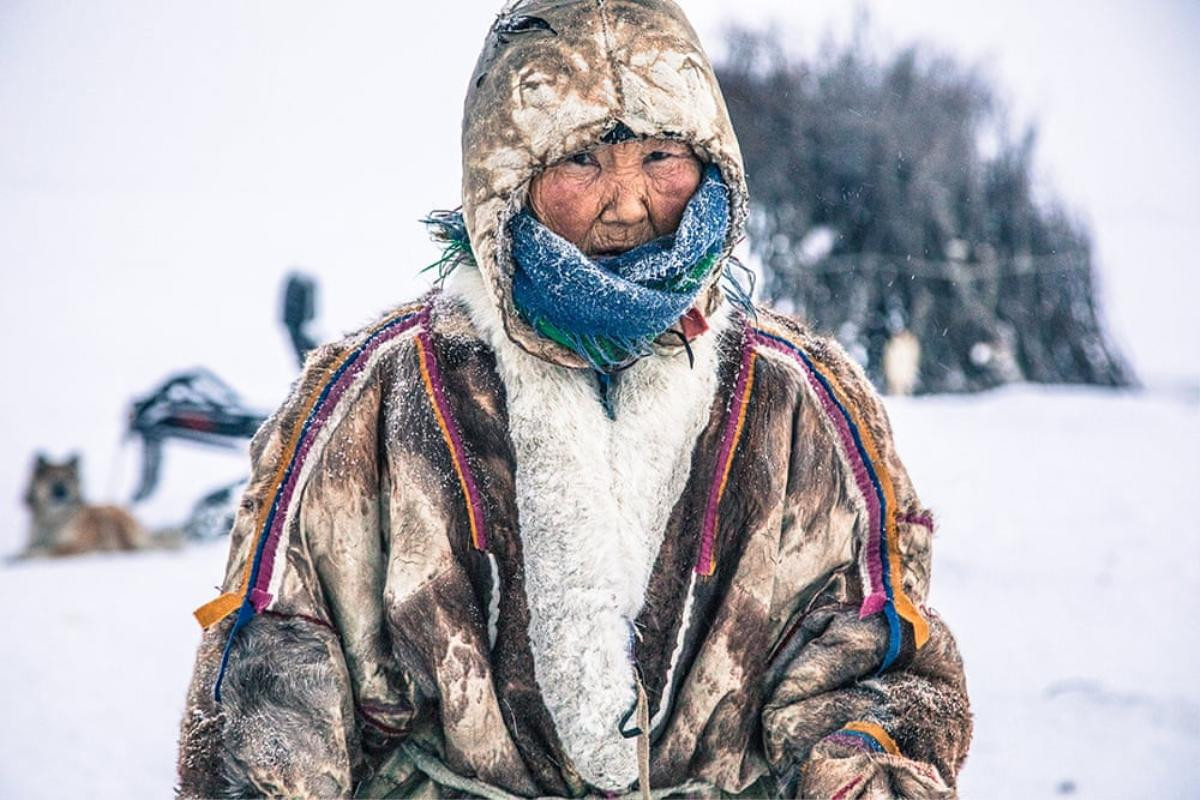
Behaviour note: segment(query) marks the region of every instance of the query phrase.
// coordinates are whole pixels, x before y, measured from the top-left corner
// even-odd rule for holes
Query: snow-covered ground
[[[1200,398],[1194,395],[1120,394],[1090,390],[1017,387],[977,397],[891,401],[898,443],[920,492],[939,517],[932,602],[952,624],[964,653],[976,717],[976,739],[961,782],[964,797],[1193,797],[1200,782],[1200,692],[1194,680],[1200,661],[1200,529],[1189,515],[1200,476]],[[189,611],[210,597],[224,566],[224,544],[215,543],[177,553],[97,557],[0,569],[0,633],[6,645],[0,669],[0,797],[162,797],[170,794],[177,723],[198,632]]]
[[[1200,689],[1195,682],[1200,661],[1200,526],[1190,514],[1200,477],[1200,400],[1197,396],[1116,394],[1082,389],[1033,389],[1022,386],[978,397],[911,400],[890,403],[900,451],[923,498],[934,508],[939,522],[931,603],[948,618],[963,650],[976,718],[976,736],[962,785],[964,797],[1034,797],[1075,791],[1082,797],[1195,797],[1200,780]]]
[[[26,536],[21,497],[33,452],[83,450],[87,497],[107,501],[127,499],[137,466],[133,451],[116,449],[130,399],[178,368],[207,364],[262,409],[276,404],[295,370],[274,316],[281,273],[303,266],[322,282],[318,335],[329,339],[425,288],[416,271],[438,255],[415,220],[457,201],[460,104],[480,43],[500,0],[460,0],[448,14],[442,4],[281,0],[163,3],[158,0],[2,1],[0,11],[0,334],[6,344],[6,391],[0,393],[0,552],[13,551]],[[978,397],[892,403],[900,446],[924,498],[940,515],[933,602],[952,623],[965,653],[977,717],[977,739],[962,782],[965,796],[1195,796],[1200,780],[1200,692],[1187,680],[1199,668],[1200,528],[1188,514],[1197,493],[1200,422],[1197,281],[1200,110],[1186,76],[1196,72],[1197,4],[923,0],[919,3],[865,2],[892,44],[921,38],[978,63],[1013,95],[1015,127],[1028,117],[1040,123],[1039,163],[1071,207],[1094,222],[1102,292],[1114,332],[1148,383],[1181,390],[1137,395],[1019,388]],[[198,632],[189,611],[211,596],[225,557],[220,543],[186,551],[0,567],[0,797],[165,797],[171,788],[176,724]],[[856,5],[839,0],[685,0],[687,11],[714,53],[725,19],[757,26],[773,18],[793,44],[810,53],[828,28],[845,34]],[[156,502],[135,509],[151,525],[176,521],[195,496],[238,475],[242,460],[171,446]]]

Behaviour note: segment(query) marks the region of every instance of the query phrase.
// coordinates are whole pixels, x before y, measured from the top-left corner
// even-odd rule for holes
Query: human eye
[[[652,163],[662,161],[670,158],[675,154],[662,150],[655,150],[646,154],[644,158],[644,163]]]
[[[584,151],[568,156],[566,160],[568,163],[580,166],[592,166],[597,164],[595,157],[589,152]]]

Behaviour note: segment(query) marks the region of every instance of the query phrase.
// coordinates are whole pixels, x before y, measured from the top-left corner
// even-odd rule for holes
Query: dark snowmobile
[[[126,436],[139,438],[142,443],[142,463],[139,482],[131,499],[134,503],[148,499],[158,487],[162,470],[165,443],[172,440],[183,440],[214,448],[237,448],[251,438],[268,416],[261,411],[247,406],[234,389],[207,368],[196,368],[170,376],[150,393],[134,401],[130,411]],[[289,334],[297,361],[302,365],[306,353],[316,345],[307,328],[315,316],[316,283],[310,277],[294,273],[287,277],[282,298],[282,321]],[[183,527],[188,538],[203,539],[227,534],[232,522],[233,508],[245,478],[208,493],[197,501]]]

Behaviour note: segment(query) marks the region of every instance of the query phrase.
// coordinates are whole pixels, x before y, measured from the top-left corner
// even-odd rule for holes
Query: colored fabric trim
[[[744,331],[743,346],[738,374],[728,410],[720,447],[704,515],[700,547],[695,569],[698,574],[708,576],[714,574],[716,565],[715,542],[718,525],[719,505],[727,484],[734,455],[743,430],[750,396],[754,380],[756,353],[750,331]]]
[[[281,533],[292,512],[292,500],[311,447],[348,387],[358,376],[380,347],[416,325],[422,319],[415,309],[409,308],[397,312],[370,329],[359,344],[334,364],[327,366],[320,375],[320,391],[312,393],[304,404],[301,416],[306,421],[292,432],[283,451],[291,455],[280,460],[271,484],[276,487],[272,502],[260,511],[255,528],[260,531],[252,548],[253,557],[247,560],[240,592],[224,594],[194,612],[197,619],[205,628],[222,620],[236,609],[237,615],[227,637],[213,690],[215,702],[221,702],[221,687],[238,633],[259,612],[265,609],[273,599],[270,590],[274,569],[275,554]]]
[[[911,513],[900,516],[900,521],[925,527],[932,532],[935,528],[932,515],[928,513]]]
[[[827,736],[825,740],[836,744],[872,753],[884,753],[882,746],[872,738],[862,733],[843,731]]]
[[[313,625],[324,628],[334,634],[340,640],[341,639],[340,632],[330,623],[311,615],[300,613],[286,613],[269,609],[264,609],[258,613],[284,620],[301,620]]]
[[[367,704],[359,704],[356,709],[359,715],[368,724],[375,728],[382,733],[389,736],[404,736],[408,734],[408,730],[389,725],[381,720],[378,715],[387,713],[393,709],[382,708]]]
[[[307,474],[306,468],[312,448],[349,388],[363,373],[380,348],[407,331],[419,326],[416,343],[423,384],[451,457],[467,506],[473,546],[485,550],[487,540],[480,496],[472,474],[466,462],[461,433],[446,401],[443,382],[429,336],[431,305],[401,309],[368,330],[358,345],[321,372],[317,384],[321,388],[311,393],[304,403],[299,417],[306,421],[293,431],[283,449],[289,456],[281,459],[271,482],[274,487],[272,502],[261,509],[254,528],[259,532],[252,546],[239,591],[225,593],[196,610],[195,617],[207,629],[237,610],[235,621],[228,635],[214,687],[214,698],[220,703],[220,688],[237,634],[256,614],[267,610],[274,597],[271,589],[276,553],[281,535],[290,518]]]
[[[467,508],[472,545],[479,550],[487,550],[487,536],[484,524],[483,504],[471,470],[466,462],[465,449],[460,430],[447,402],[442,376],[429,337],[428,326],[424,325],[415,337],[421,377],[435,415],[439,429],[446,444]]]
[[[877,723],[866,721],[857,721],[845,724],[842,729],[828,738],[843,737],[853,737],[873,751],[887,753],[891,755],[901,755],[900,750],[890,735]]]
[[[848,795],[850,791],[854,789],[858,784],[862,782],[863,778],[861,775],[855,777],[840,788],[832,795],[831,800],[844,800]]]
[[[859,612],[862,618],[883,611],[889,627],[889,644],[880,671],[886,670],[899,658],[905,639],[904,622],[910,628],[914,648],[920,648],[929,639],[928,623],[904,592],[895,515],[896,503],[894,486],[871,433],[831,371],[808,353],[804,348],[780,334],[764,328],[757,328],[754,335],[760,344],[791,357],[801,368],[838,435],[850,466],[853,477],[867,508],[869,529],[872,533],[859,551],[864,583],[864,600]]]
[[[318,382],[321,388],[308,397],[299,416],[306,421],[293,431],[283,450],[288,456],[280,459],[271,483],[274,488],[272,501],[261,508],[254,527],[259,533],[253,546],[253,557],[247,560],[239,590],[224,594],[193,612],[201,625],[207,628],[219,622],[240,606],[252,602],[256,611],[266,607],[271,598],[267,590],[274,563],[274,548],[284,521],[282,514],[295,488],[295,478],[318,430],[332,412],[345,389],[356,374],[352,368],[381,345],[416,325],[420,316],[415,310],[408,308],[397,312],[370,329],[361,343],[337,362],[326,367],[321,374]]]
[[[318,384],[322,388],[308,397],[300,415],[306,422],[292,431],[283,452],[291,455],[281,459],[272,480],[275,490],[272,502],[261,509],[255,527],[259,532],[252,547],[253,557],[247,559],[240,591],[223,594],[195,611],[196,619],[206,628],[220,621],[236,610],[237,615],[227,637],[213,691],[216,702],[221,702],[221,686],[238,633],[256,614],[267,608],[273,598],[270,591],[275,555],[281,532],[292,509],[292,499],[310,448],[346,390],[382,345],[415,326],[421,317],[412,307],[397,312],[370,329],[359,344],[340,359],[323,370]]]
[[[678,322],[693,304],[707,277],[711,273],[726,242],[730,211],[728,191],[718,167],[710,163],[704,170],[698,187],[688,202],[675,231],[613,256],[590,256],[538,220],[527,208],[508,222],[514,266],[512,293],[514,305],[525,321],[544,336],[574,351],[595,370],[613,370],[652,353],[651,342]]]

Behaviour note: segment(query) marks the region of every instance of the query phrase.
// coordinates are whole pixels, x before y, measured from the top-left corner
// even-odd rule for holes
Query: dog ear
[[[35,500],[35,489],[40,473],[44,470],[45,460],[40,452],[36,458],[33,472],[30,476],[27,487],[22,497],[23,504],[29,508],[33,507]]]
[[[35,456],[35,462],[34,467],[35,471],[41,470],[51,465],[47,457],[43,451],[38,451]]]
[[[77,470],[80,463],[80,455],[78,451],[72,453],[63,465],[63,466],[73,470]]]

